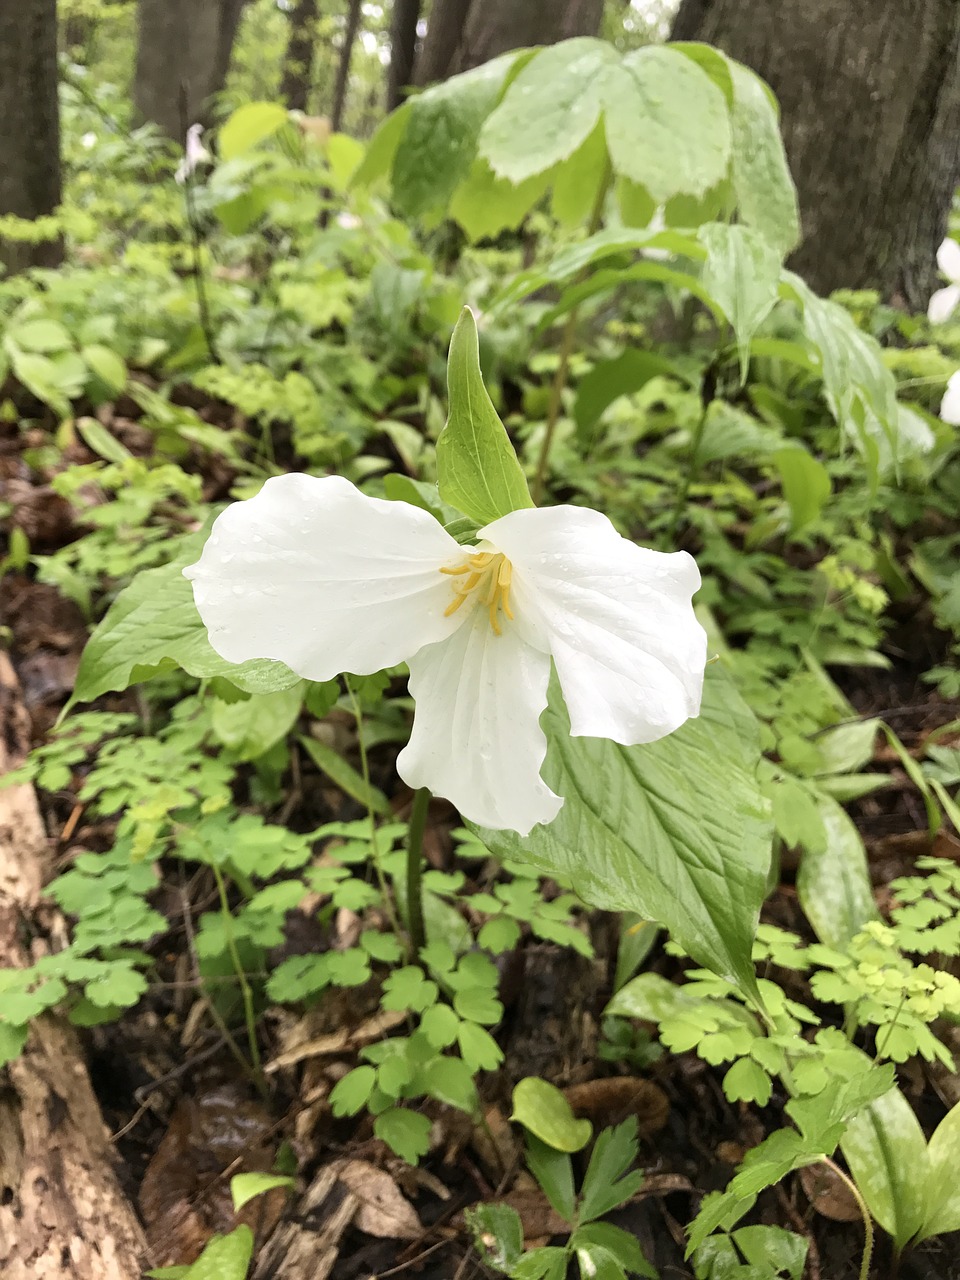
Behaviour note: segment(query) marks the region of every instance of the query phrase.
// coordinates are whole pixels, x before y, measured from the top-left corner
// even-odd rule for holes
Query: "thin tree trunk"
[[[427,84],[479,65],[509,50],[529,46],[553,44],[573,36],[598,36],[603,16],[603,0],[539,0],[528,2],[517,0],[435,0],[422,53],[416,68],[417,84]]]
[[[420,18],[421,0],[394,0],[391,18],[391,56],[388,74],[387,109],[392,112],[403,101],[404,91],[412,82],[417,36],[417,26]]]
[[[944,234],[954,191],[960,176],[960,7],[955,0],[683,0],[672,37],[708,41],[748,65],[769,82],[781,104],[785,145],[799,192],[804,241],[790,263],[822,294],[840,287],[875,288],[886,298],[921,309],[938,283],[934,252]]]
[[[358,34],[361,16],[361,0],[350,0],[343,40],[341,46],[331,114],[331,128],[335,132],[340,130],[344,111],[352,51]]]
[[[0,215],[11,214],[30,220],[52,213],[61,201],[60,140],[58,96],[56,0],[10,0],[0,4],[0,197]],[[62,260],[62,244],[59,238],[34,244],[0,240],[0,261],[10,274],[34,265],[55,266]]]
[[[138,0],[137,18],[138,38],[134,98],[138,110],[145,119],[155,122],[168,136],[182,141],[191,123],[209,121],[210,98],[223,88],[229,68],[233,46],[245,0]]]
[[[311,75],[315,43],[317,36],[318,0],[299,0],[290,16],[290,32],[284,59],[280,95],[289,108],[306,112],[312,79]]]

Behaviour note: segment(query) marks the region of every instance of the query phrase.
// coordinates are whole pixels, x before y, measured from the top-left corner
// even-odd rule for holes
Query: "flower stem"
[[[869,1280],[869,1275],[874,1243],[874,1232],[871,1214],[861,1193],[853,1179],[847,1174],[831,1159],[823,1156],[822,1163],[832,1170],[848,1188],[855,1200],[860,1211],[864,1225],[865,1241],[859,1276],[859,1280]]]
[[[429,790],[422,788],[415,793],[408,832],[406,872],[406,891],[408,926],[411,949],[416,956],[426,943],[422,885],[422,844],[429,804],[431,797]]]
[[[569,374],[569,364],[575,340],[579,311],[579,303],[570,310],[562,333],[559,361],[551,387],[545,430],[530,495],[535,505],[539,505],[543,495],[551,450]],[[607,158],[587,228],[587,236],[594,235],[601,225],[604,204],[612,181],[612,169]],[[589,268],[584,268],[576,278],[575,283],[580,283],[588,273]]]
[[[243,1002],[249,1049],[254,1081],[262,1095],[266,1097],[266,1086],[264,1080],[256,1030],[256,1019],[254,1009],[253,993],[246,975],[233,934],[233,920],[229,905],[225,881],[218,865],[210,864],[217,885],[224,925],[224,935],[240,988]]]

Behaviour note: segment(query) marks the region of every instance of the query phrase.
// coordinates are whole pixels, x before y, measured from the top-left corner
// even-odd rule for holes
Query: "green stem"
[[[531,489],[531,496],[535,505],[539,505],[543,495],[551,450],[569,374],[569,365],[574,345],[579,314],[579,305],[575,305],[569,312],[562,335],[558,366],[552,382],[544,436]],[[612,169],[607,159],[587,228],[587,236],[594,235],[601,225],[604,204],[612,181]],[[577,275],[575,283],[582,281],[590,269],[586,268]]]
[[[406,868],[406,893],[409,934],[411,949],[416,956],[426,941],[423,904],[422,877],[422,850],[423,838],[431,795],[427,789],[421,788],[415,794],[409,825]]]
[[[666,537],[666,548],[670,549],[675,546],[678,533],[691,486],[698,470],[699,453],[707,415],[712,400],[707,400],[704,404],[694,434],[682,483],[677,496]]]
[[[864,1247],[859,1276],[859,1280],[868,1280],[874,1245],[874,1232],[871,1214],[861,1193],[855,1182],[831,1159],[823,1156],[822,1163],[831,1169],[841,1180],[846,1186],[856,1201],[863,1220],[865,1237]]]
[[[242,996],[250,1057],[256,1086],[264,1097],[267,1093],[257,1038],[253,994],[237,949],[232,927],[232,916],[230,910],[225,881],[219,868],[214,864],[210,864],[216,881],[224,922],[224,931],[228,949],[238,980]]]

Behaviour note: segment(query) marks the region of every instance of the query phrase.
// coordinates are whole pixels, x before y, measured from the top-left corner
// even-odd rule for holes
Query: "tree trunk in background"
[[[170,137],[182,141],[187,128],[194,122],[209,122],[210,97],[224,87],[234,42],[245,0],[138,0],[137,14],[138,40],[134,93],[136,107],[144,118],[154,122]]]
[[[574,36],[597,36],[603,17],[603,0],[435,0],[422,53],[416,67],[415,80],[420,85],[443,79],[481,64],[511,49],[555,43]]]
[[[0,215],[13,214],[30,220],[52,213],[61,200],[60,143],[58,95],[56,0],[20,0],[0,6],[0,211]],[[34,245],[0,240],[0,261],[11,274],[32,265],[56,266],[62,258],[62,245],[59,239]]]
[[[290,16],[290,32],[284,60],[280,95],[289,108],[306,112],[310,87],[314,50],[317,36],[318,0],[299,0]]]
[[[359,29],[361,14],[361,0],[350,0],[343,40],[341,46],[331,116],[331,129],[336,133],[341,127],[346,98],[350,63],[353,49]]]
[[[883,296],[921,310],[939,281],[934,254],[944,234],[954,191],[960,177],[960,7],[955,0],[682,0],[671,38],[708,41],[751,67],[770,83],[781,104],[785,145],[799,193],[804,240],[790,263],[821,294],[840,287],[877,288]]]
[[[391,56],[388,74],[387,99],[387,110],[391,111],[401,104],[404,98],[404,89],[412,83],[412,78],[416,47],[417,31],[421,7],[421,0],[393,0],[390,36]]]

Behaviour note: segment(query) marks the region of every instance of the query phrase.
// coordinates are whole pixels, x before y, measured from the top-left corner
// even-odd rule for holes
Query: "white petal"
[[[507,625],[498,637],[490,627],[486,610],[479,607],[451,638],[424,648],[410,659],[410,690],[417,704],[411,740],[398,757],[397,770],[410,787],[425,787],[451,801],[464,817],[489,828],[514,830],[525,836],[536,823],[549,823],[563,804],[538,776],[546,753],[546,740],[538,720],[546,706],[550,664],[549,656],[526,645],[516,628]]]
[[[529,642],[552,653],[569,712],[573,735],[605,737],[626,745],[653,741],[675,730],[689,717],[698,715],[706,656],[706,635],[693,614],[691,598],[701,583],[696,564],[685,552],[666,554],[639,547],[620,536],[606,517],[589,509],[558,507],[515,511],[483,528],[480,534],[504,553],[513,565],[511,599],[517,627]]]
[[[942,242],[937,252],[937,263],[940,271],[951,283],[960,284],[960,244],[951,238],[947,237]]]
[[[960,425],[960,371],[956,371],[948,380],[947,387],[941,403],[940,416],[943,421],[952,425]]]
[[[450,581],[438,568],[462,558],[460,547],[429,514],[410,505],[366,497],[344,478],[292,474],[269,479],[255,498],[230,506],[217,519],[198,563],[183,571],[192,580],[196,603],[214,650],[231,663],[261,657],[282,660],[302,677],[325,681],[344,671],[367,675],[407,659],[422,646],[450,635],[464,619],[443,616],[452,597]]]
[[[943,323],[950,318],[960,302],[960,286],[953,284],[934,292],[930,299],[928,306],[928,318],[931,323],[938,324]]]

